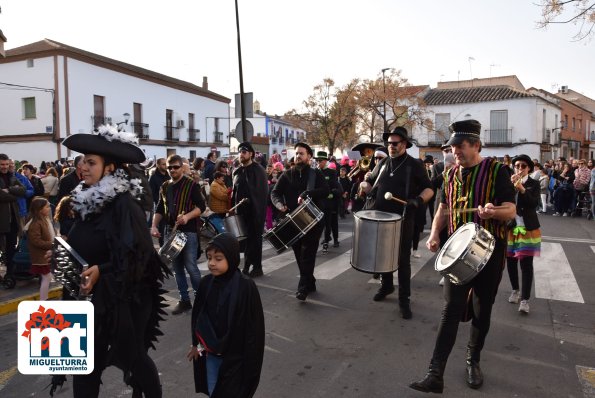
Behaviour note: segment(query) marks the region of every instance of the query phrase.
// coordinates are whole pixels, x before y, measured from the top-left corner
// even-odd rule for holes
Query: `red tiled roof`
[[[514,89],[508,86],[495,86],[491,87],[477,87],[453,89],[431,89],[424,98],[426,105],[438,105],[451,104],[470,103],[496,101],[502,100],[535,97],[532,94]]]
[[[48,39],[43,40],[5,51],[7,57],[0,62],[9,62],[11,57],[43,55],[43,53],[52,52],[65,53],[73,58],[85,60],[85,58],[98,62],[111,67],[117,70],[124,70],[146,77],[150,79],[162,81],[168,85],[185,89],[189,91],[221,101],[221,102],[230,103],[230,99],[191,83],[177,79],[146,69],[133,65],[83,50]]]

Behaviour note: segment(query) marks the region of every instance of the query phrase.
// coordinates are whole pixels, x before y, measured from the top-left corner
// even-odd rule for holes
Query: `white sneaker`
[[[570,215],[568,214],[570,213],[566,212],[562,214],[563,217],[567,217]]]
[[[518,311],[523,313],[528,314],[530,310],[528,300],[522,300],[520,303]]]
[[[512,290],[511,294],[508,299],[508,302],[511,303],[518,304],[520,299],[520,294],[519,290]]]
[[[413,257],[416,258],[421,258],[421,255],[420,255],[418,250],[414,250],[412,254]]]
[[[445,280],[445,279],[443,276],[439,282],[439,285],[442,286],[444,286]]]

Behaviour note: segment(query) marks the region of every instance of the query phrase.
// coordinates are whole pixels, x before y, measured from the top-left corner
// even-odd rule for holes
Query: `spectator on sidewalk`
[[[60,180],[57,198],[57,203],[65,196],[70,194],[72,190],[78,186],[82,179],[82,169],[84,158],[81,154],[74,159],[75,169],[67,174],[64,175]]]
[[[46,258],[46,252],[52,249],[54,238],[56,234],[51,218],[51,209],[49,201],[42,197],[37,196],[32,199],[29,214],[29,220],[24,229],[27,234],[27,244],[31,261],[31,266],[30,273],[35,274],[40,276],[40,300],[44,301],[48,299],[48,295],[51,278],[50,265]]]
[[[556,216],[570,216],[570,208],[573,197],[575,194],[573,184],[575,177],[574,172],[573,174],[571,164],[561,162],[562,166],[560,173],[556,177],[559,183],[559,184],[554,193],[554,203],[556,211],[553,215]]]
[[[10,171],[26,189],[24,196],[19,198],[17,202],[18,202],[19,215],[21,224],[21,226],[24,225],[24,221],[27,217],[28,211],[27,201],[32,197],[34,193],[34,189],[27,177],[15,170],[15,163],[13,159],[9,159],[9,169]]]
[[[59,185],[59,180],[58,175],[55,168],[51,167],[47,169],[46,174],[41,180],[43,184],[44,188],[44,197],[46,197],[52,206],[57,206],[57,197]]]

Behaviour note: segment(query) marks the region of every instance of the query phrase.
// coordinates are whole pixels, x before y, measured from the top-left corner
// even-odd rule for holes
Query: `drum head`
[[[446,269],[462,256],[462,255],[469,246],[469,243],[472,241],[476,234],[475,224],[471,223],[468,223],[459,228],[447,241],[440,253],[436,261],[436,270],[440,271]]]
[[[382,222],[387,222],[399,220],[402,218],[399,214],[375,210],[363,210],[353,214],[360,219],[372,220]]]

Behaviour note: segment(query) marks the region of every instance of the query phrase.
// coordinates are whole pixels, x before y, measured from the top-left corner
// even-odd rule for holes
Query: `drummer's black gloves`
[[[416,209],[418,208],[424,203],[422,198],[419,196],[415,197],[417,198],[409,199],[407,203],[407,207],[411,209]]]

